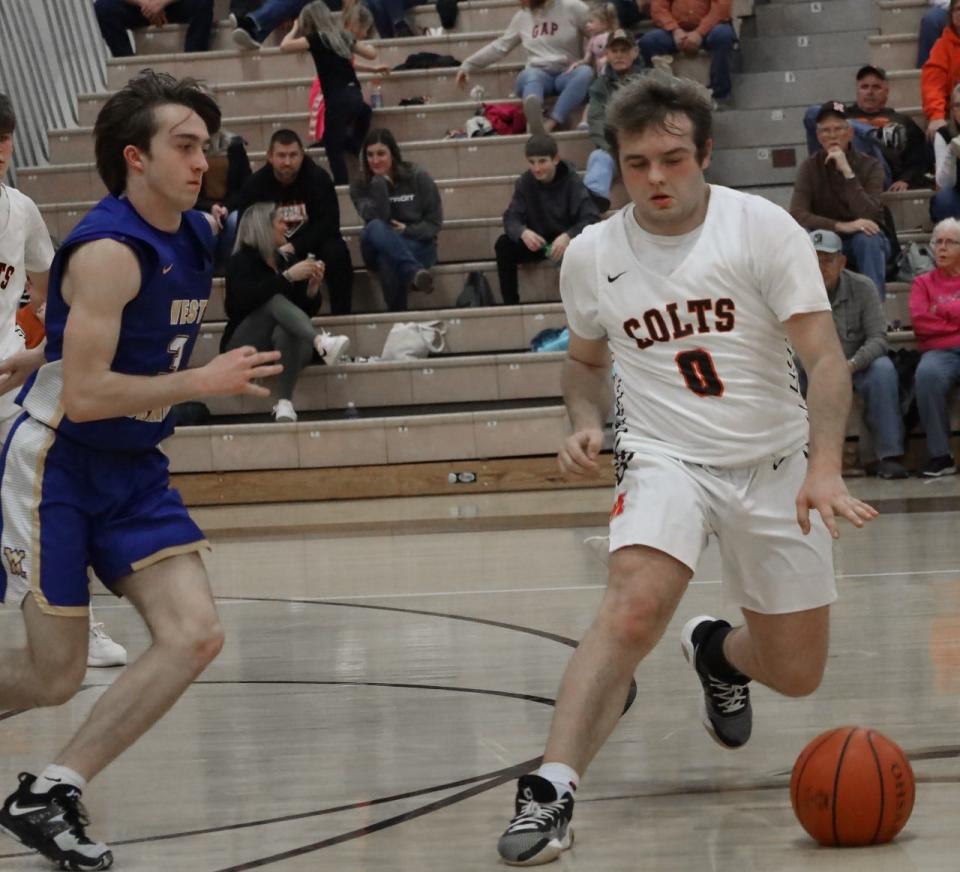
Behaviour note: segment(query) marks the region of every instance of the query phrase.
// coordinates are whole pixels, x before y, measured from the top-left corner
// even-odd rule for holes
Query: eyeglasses
[[[848,129],[848,125],[843,126],[819,127],[817,129],[818,133],[830,136],[843,134]]]
[[[950,239],[937,239],[931,241],[931,247],[935,248],[943,246],[952,247],[960,247],[960,240]]]

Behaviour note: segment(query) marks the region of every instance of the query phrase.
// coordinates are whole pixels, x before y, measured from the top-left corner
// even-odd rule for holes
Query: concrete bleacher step
[[[283,52],[278,49],[265,48],[258,51],[245,51],[237,49],[199,53],[178,53],[127,58],[112,58],[107,60],[107,86],[111,89],[118,88],[145,66],[180,77],[188,75],[209,81],[229,82],[281,78],[314,77],[315,71],[314,62],[309,52]],[[453,33],[440,36],[428,36],[397,39],[374,40],[373,44],[377,47],[379,61],[392,67],[402,62],[412,53],[427,51],[451,55],[461,61],[490,41],[500,36],[501,30],[483,33]]]
[[[881,0],[878,4],[879,12],[879,25],[881,33],[901,33],[908,32],[917,33],[922,16],[929,10],[930,6],[927,0]]]
[[[888,104],[895,107],[905,106],[916,107],[921,103],[920,80],[920,69],[899,69],[888,71],[888,81],[890,88]]]
[[[544,329],[565,327],[566,321],[562,305],[558,302],[551,303],[481,308],[437,308],[418,316],[417,321],[441,321],[445,332],[445,346],[441,355],[472,355],[523,351],[529,348],[534,337]],[[355,358],[378,358],[393,324],[411,321],[410,312],[379,312],[381,313],[313,318],[315,326],[350,338],[350,357]],[[202,366],[218,354],[225,323],[206,320],[189,362],[190,367]]]
[[[765,37],[801,34],[834,33],[841,31],[870,30],[879,26],[879,14],[875,5],[869,0],[828,0],[828,2],[812,2],[757,5],[753,12],[753,23],[758,36]]]
[[[821,69],[825,67],[839,67],[850,63],[852,57],[857,57],[860,53],[866,59],[866,39],[876,31],[872,30],[858,30],[847,32],[836,32],[799,35],[749,38],[741,40],[742,72],[755,73],[783,70]],[[857,48],[864,45],[862,52]]]
[[[826,96],[838,90],[845,94],[851,93],[856,70],[863,64],[859,62],[852,63],[848,57],[842,65],[820,69],[782,69],[771,71],[735,74],[733,90],[737,106],[748,107],[753,109],[807,106],[824,102]]]
[[[293,424],[227,424],[180,428],[162,445],[174,473],[192,472],[341,467],[425,462],[448,459],[453,460],[554,454],[570,430],[566,409],[559,403],[527,407],[522,403],[502,404],[499,408],[454,413],[401,415],[328,421],[304,421]]]
[[[484,32],[505,29],[518,8],[513,0],[466,0],[458,4],[458,15],[456,27],[449,31],[455,33]],[[170,24],[158,28],[152,27],[133,32],[137,55],[151,55],[177,53],[183,50],[186,29],[186,25]],[[409,9],[407,17],[415,33],[419,33],[425,28],[435,28],[440,26],[440,19],[433,4],[426,4]],[[234,50],[238,47],[231,38],[233,28],[225,18],[215,23],[211,36],[211,50]],[[265,43],[265,47],[276,47],[282,36],[282,30],[278,28]]]
[[[888,70],[908,70],[915,67],[918,47],[918,41],[916,32],[893,33],[871,36],[868,41],[870,63]]]

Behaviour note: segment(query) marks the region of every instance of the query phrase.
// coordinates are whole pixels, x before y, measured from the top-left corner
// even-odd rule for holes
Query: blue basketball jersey
[[[79,443],[106,451],[139,452],[153,448],[174,430],[169,407],[145,410],[139,415],[79,423],[71,421],[64,413],[61,402],[63,383],[63,337],[69,309],[62,296],[62,279],[71,253],[82,243],[107,238],[129,245],[138,258],[142,281],[138,295],[124,308],[116,353],[110,369],[118,373],[149,376],[173,372],[186,366],[195,343],[211,289],[213,234],[203,213],[187,211],[176,234],[164,232],[145,222],[127,199],[109,196],[100,201],[69,234],[51,265],[46,313],[47,342],[45,356],[47,362],[26,382],[18,397],[18,403],[34,418]],[[83,276],[73,276],[74,282],[83,281]]]

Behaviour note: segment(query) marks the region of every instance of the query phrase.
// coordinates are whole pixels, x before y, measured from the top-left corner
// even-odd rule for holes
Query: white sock
[[[541,765],[536,774],[552,783],[556,790],[558,799],[567,793],[572,794],[576,791],[579,780],[579,774],[566,764],[553,762]]]
[[[60,784],[70,784],[82,792],[86,786],[86,779],[78,773],[67,767],[51,764],[42,773],[31,787],[31,793],[44,794]]]

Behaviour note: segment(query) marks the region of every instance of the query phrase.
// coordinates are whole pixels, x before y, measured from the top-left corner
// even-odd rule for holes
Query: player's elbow
[[[61,399],[61,405],[66,417],[75,423],[82,423],[95,420],[99,417],[94,403],[89,398],[85,397],[81,391],[65,389]]]

